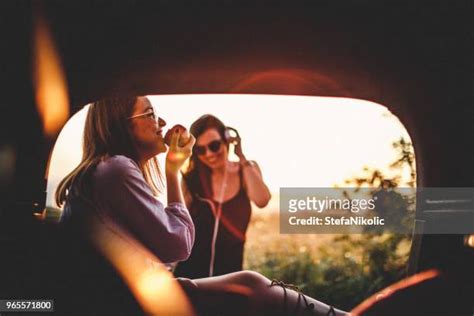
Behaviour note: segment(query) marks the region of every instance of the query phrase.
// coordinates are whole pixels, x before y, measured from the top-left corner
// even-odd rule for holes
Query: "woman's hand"
[[[240,162],[242,162],[246,161],[245,155],[243,153],[241,141],[241,139],[240,137],[236,137],[232,139],[231,142],[234,143],[234,151],[237,157],[239,158]]]
[[[175,128],[172,132],[169,148],[166,158],[166,172],[173,173],[178,173],[185,161],[191,156],[193,147],[195,142],[195,138],[186,131],[180,128]],[[189,135],[188,139],[185,137]],[[181,147],[180,144],[184,144]]]

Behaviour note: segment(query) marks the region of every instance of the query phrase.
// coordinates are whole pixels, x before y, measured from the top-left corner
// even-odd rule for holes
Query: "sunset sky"
[[[201,115],[209,113],[218,117],[227,125],[237,129],[242,139],[243,150],[248,159],[256,160],[261,168],[266,182],[272,192],[278,192],[280,187],[330,187],[336,184],[342,184],[345,179],[358,175],[364,166],[379,168],[388,172],[387,167],[396,157],[391,144],[402,136],[409,140],[409,136],[400,121],[383,106],[372,102],[354,99],[298,96],[256,95],[203,95],[162,95],[149,97],[158,115],[166,120],[168,128],[178,123],[188,127]],[[82,128],[85,117],[85,111],[80,111],[68,122],[59,137],[53,153],[49,176],[47,205],[52,205],[52,192],[60,179],[77,165],[81,156],[81,146]]]

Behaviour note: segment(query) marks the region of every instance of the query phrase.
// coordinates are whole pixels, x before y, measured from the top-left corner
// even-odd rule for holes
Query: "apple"
[[[179,124],[177,124],[168,130],[165,135],[164,140],[165,144],[169,146],[170,146],[171,140],[172,135],[178,130],[178,132],[180,135],[179,144],[177,145],[182,146],[183,146],[187,144],[190,138],[190,134],[189,133],[185,127]]]

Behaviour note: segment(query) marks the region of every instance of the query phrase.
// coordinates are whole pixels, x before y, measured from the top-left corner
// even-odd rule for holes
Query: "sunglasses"
[[[212,141],[208,144],[204,146],[195,146],[195,150],[196,154],[200,156],[205,155],[205,154],[208,148],[211,152],[216,153],[220,150],[222,144],[222,140],[216,140]]]

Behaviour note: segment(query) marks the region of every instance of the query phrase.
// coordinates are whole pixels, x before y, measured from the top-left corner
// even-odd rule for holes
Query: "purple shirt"
[[[166,208],[153,194],[137,164],[131,159],[117,154],[100,162],[92,176],[93,194],[96,210],[127,230],[139,241],[149,249],[164,263],[168,263],[186,260],[190,255],[194,241],[194,226],[186,206],[181,203],[170,203]],[[66,217],[71,216],[75,211],[73,202],[69,207],[65,206]]]

